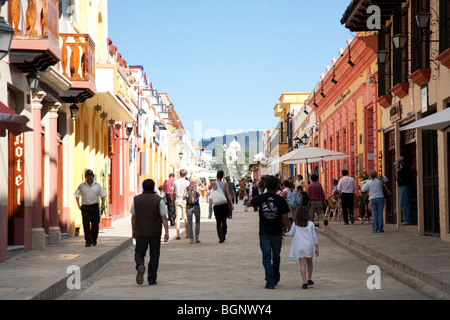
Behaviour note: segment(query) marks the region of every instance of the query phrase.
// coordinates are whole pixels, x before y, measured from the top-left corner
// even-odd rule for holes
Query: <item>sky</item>
[[[338,58],[338,48],[346,49],[346,40],[356,36],[339,23],[351,0],[345,0],[190,0],[133,0],[127,1],[109,0],[109,36],[129,65],[141,65],[159,93],[167,93],[187,131],[194,138],[215,136],[254,129],[269,130],[275,128],[279,120],[274,115],[274,108],[283,92],[311,92],[333,58]]]

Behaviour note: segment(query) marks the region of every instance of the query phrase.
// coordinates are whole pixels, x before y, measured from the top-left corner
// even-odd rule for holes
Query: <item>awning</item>
[[[444,110],[431,115],[426,117],[406,126],[400,128],[400,131],[404,131],[413,129],[434,130],[438,130],[445,131],[450,128],[450,107]]]
[[[34,131],[26,125],[30,120],[25,116],[15,114],[14,112],[2,103],[0,101],[0,137],[4,137],[7,135],[6,130],[7,130],[14,135],[17,136],[25,132]]]

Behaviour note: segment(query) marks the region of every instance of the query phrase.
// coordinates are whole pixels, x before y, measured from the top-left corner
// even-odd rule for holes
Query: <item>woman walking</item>
[[[370,179],[365,182],[361,190],[363,192],[369,192],[369,201],[372,212],[372,224],[373,230],[372,232],[376,233],[380,232],[384,232],[383,216],[383,212],[385,203],[384,192],[383,193],[384,184],[389,180],[384,176],[381,178],[377,178],[377,172],[374,170],[370,170]]]
[[[284,234],[285,236],[294,237],[292,243],[291,242],[290,257],[293,258],[298,259],[300,263],[300,269],[303,282],[302,289],[307,289],[309,285],[315,285],[312,280],[313,266],[313,256],[319,257],[319,250],[318,239],[315,230],[315,225],[309,218],[308,208],[300,206],[297,210],[294,222],[289,232]],[[307,275],[307,270],[308,272],[308,278]]]
[[[221,169],[217,173],[217,177],[216,181],[211,182],[209,186],[209,190],[218,190],[218,188],[221,188],[225,195],[229,203],[222,204],[218,205],[214,205],[214,208],[213,208],[216,219],[217,232],[219,239],[219,243],[223,243],[225,241],[227,232],[227,219],[230,213],[230,206],[232,211],[234,210],[234,206],[232,200],[231,194],[227,184],[223,179],[224,177],[224,173]]]
[[[190,240],[190,244],[194,244],[193,221],[193,216],[195,216],[195,243],[202,243],[199,239],[200,225],[200,219],[201,213],[199,201],[200,199],[200,195],[197,188],[198,177],[192,176],[190,180],[190,184],[184,191],[183,195],[183,199],[186,200],[186,212],[188,223],[188,227]]]

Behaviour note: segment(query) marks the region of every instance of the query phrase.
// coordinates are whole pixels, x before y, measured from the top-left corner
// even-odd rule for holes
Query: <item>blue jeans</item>
[[[195,206],[187,205],[186,214],[187,214],[188,226],[190,240],[194,241],[193,224],[193,216],[195,216],[195,236],[196,240],[199,236],[200,228],[200,206],[198,205]]]
[[[370,205],[372,212],[372,222],[373,230],[378,231],[383,231],[384,226],[383,223],[383,211],[384,209],[385,201],[384,197],[379,197],[370,200]]]
[[[409,186],[399,186],[399,192],[400,204],[403,215],[403,221],[406,222],[411,223],[410,208],[410,202],[409,200],[411,192],[411,187]]]
[[[260,235],[260,245],[262,253],[262,263],[264,267],[265,271],[265,275],[266,285],[271,287],[276,285],[280,280],[280,256],[282,244],[282,234],[278,235]]]

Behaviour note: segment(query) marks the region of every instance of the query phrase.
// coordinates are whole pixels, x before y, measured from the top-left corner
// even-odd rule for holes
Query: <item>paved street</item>
[[[228,220],[229,230],[225,244],[219,244],[215,229],[215,219],[208,220],[206,203],[202,203],[202,216],[200,237],[202,244],[189,244],[188,239],[172,240],[176,227],[171,227],[171,239],[167,244],[163,244],[158,277],[158,285],[154,286],[143,285],[139,286],[135,283],[134,256],[134,247],[128,249],[106,269],[83,282],[81,291],[73,291],[65,295],[61,299],[92,299],[99,300],[122,299],[153,299],[218,300],[281,300],[304,299],[351,299],[355,300],[402,299],[429,299],[404,284],[381,272],[381,290],[368,290],[366,283],[368,278],[367,269],[370,264],[341,247],[322,233],[318,233],[320,249],[320,257],[314,260],[314,270],[313,279],[316,285],[306,290],[301,289],[301,280],[298,261],[289,258],[290,238],[285,238],[282,251],[281,270],[281,281],[274,291],[265,289],[264,270],[261,261],[258,233],[258,214],[251,212],[245,213],[242,204],[237,205],[232,220]],[[125,236],[129,229],[128,218],[120,222],[122,226],[106,232],[103,236],[111,237],[113,233],[119,231],[119,236]]]

